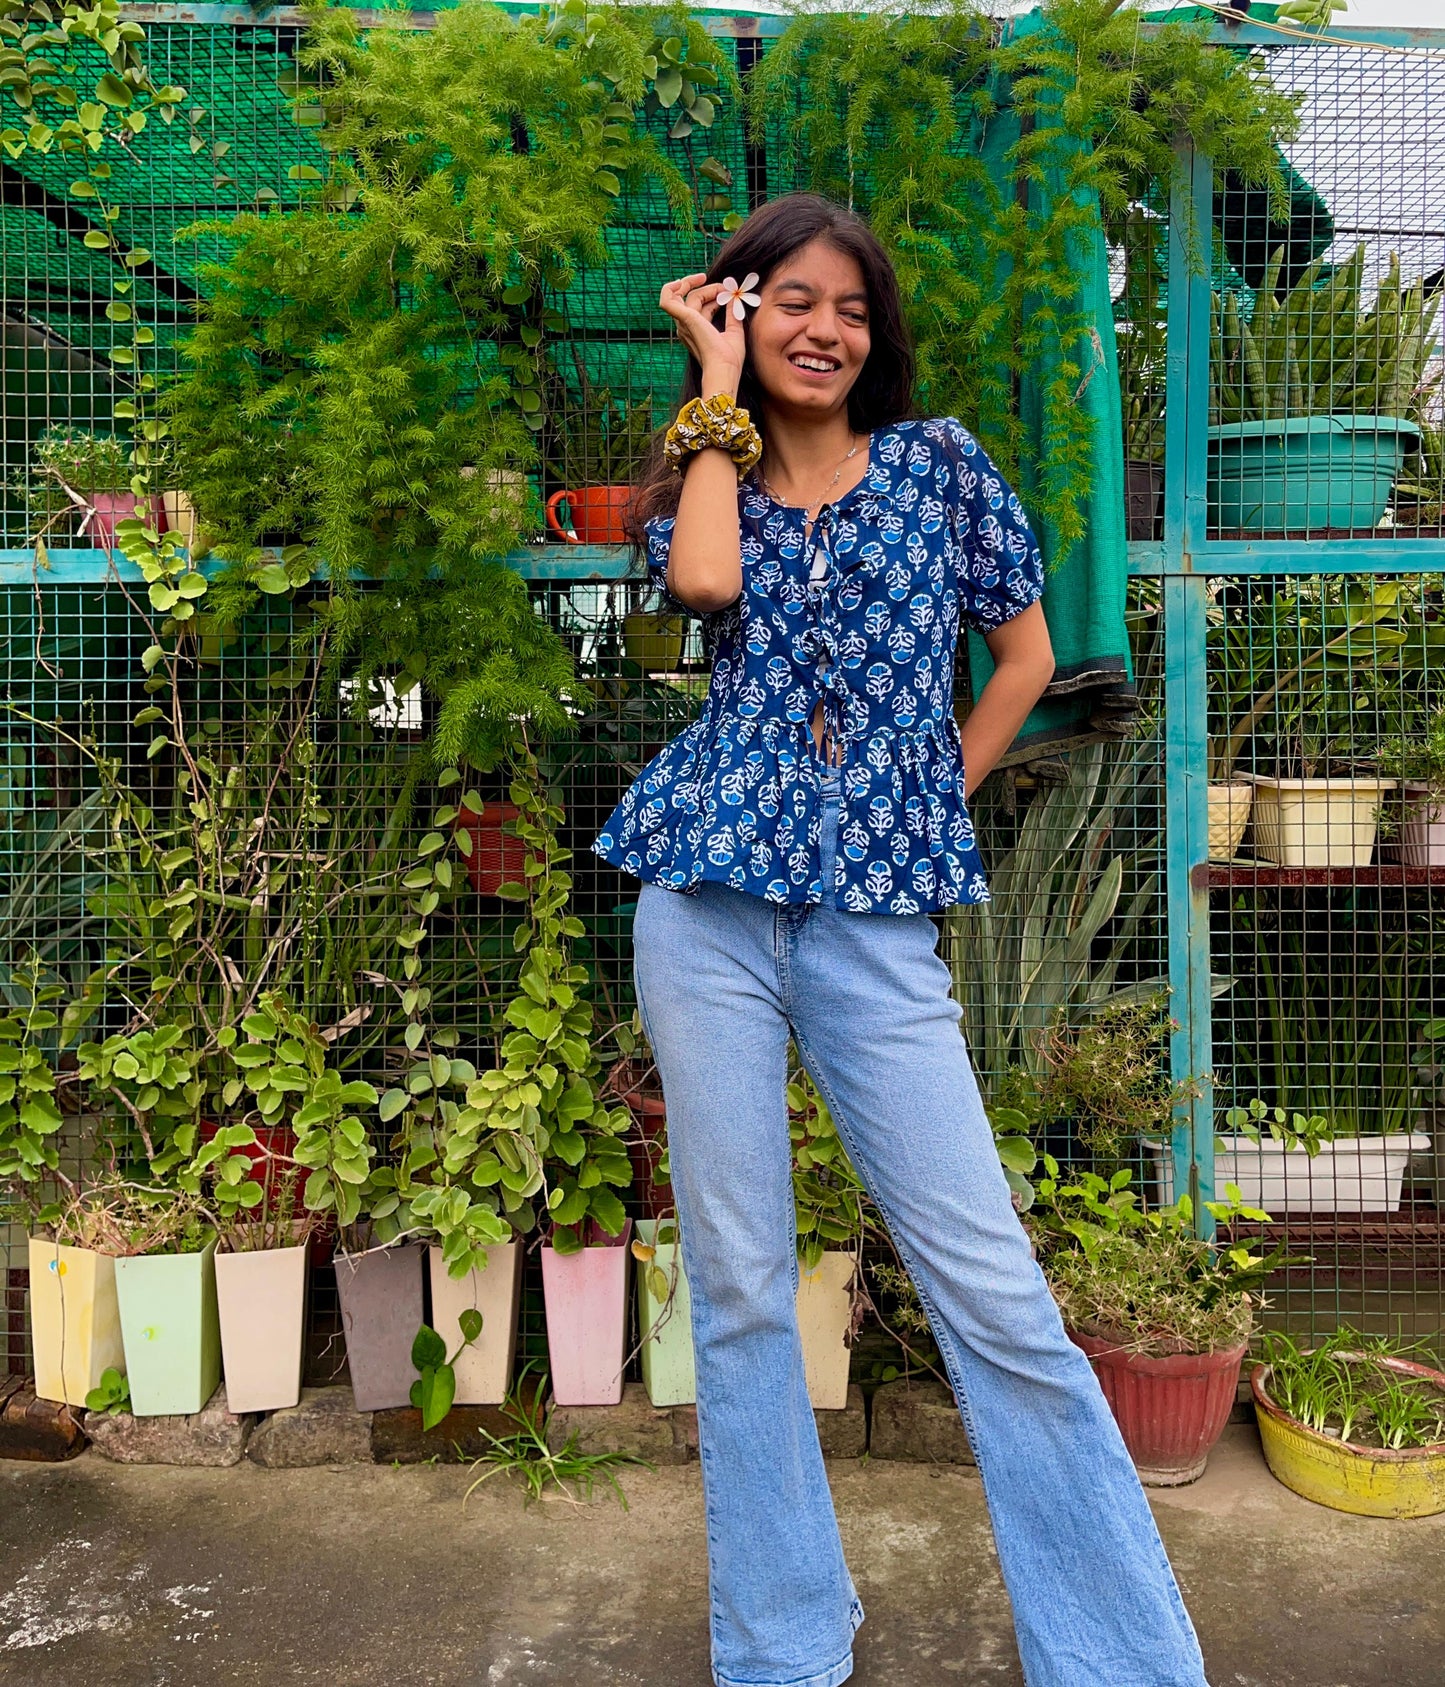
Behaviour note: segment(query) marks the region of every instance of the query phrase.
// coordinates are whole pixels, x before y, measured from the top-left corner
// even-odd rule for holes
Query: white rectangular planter
[[[501,1404],[510,1389],[515,1356],[521,1285],[522,1244],[515,1242],[487,1246],[487,1265],[458,1280],[449,1275],[439,1245],[428,1249],[433,1328],[441,1335],[450,1357],[461,1341],[460,1318],[463,1312],[472,1308],[482,1313],[483,1325],[479,1340],[462,1350],[454,1362],[456,1385],[455,1401],[459,1404]]]
[[[1324,1144],[1312,1160],[1302,1148],[1287,1149],[1273,1141],[1257,1144],[1245,1137],[1222,1138],[1232,1145],[1215,1153],[1214,1198],[1223,1200],[1226,1183],[1238,1184],[1244,1205],[1262,1208],[1276,1218],[1304,1212],[1393,1212],[1400,1207],[1405,1168],[1412,1157],[1429,1149],[1429,1136],[1399,1133],[1386,1136],[1343,1137]],[[1151,1152],[1165,1205],[1174,1201],[1172,1157],[1164,1146],[1151,1143]]]
[[[812,1274],[800,1273],[796,1304],[809,1397],[814,1409],[841,1409],[846,1407],[850,1353],[846,1339],[852,1311],[851,1287],[858,1264],[853,1252],[827,1251]]]
[[[228,1410],[238,1413],[279,1410],[299,1403],[302,1372],[308,1248],[303,1246],[218,1253],[215,1262],[222,1353]]]
[[[1395,780],[1376,778],[1277,779],[1255,776],[1252,818],[1255,854],[1261,859],[1283,867],[1362,867],[1370,864],[1377,839],[1379,810],[1385,796],[1396,787]]]

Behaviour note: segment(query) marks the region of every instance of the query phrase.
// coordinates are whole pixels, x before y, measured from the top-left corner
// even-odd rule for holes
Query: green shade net
[[[1057,663],[1054,678],[1003,762],[1016,763],[1126,730],[1137,706],[1125,616],[1128,577],[1121,400],[1106,245],[1098,217],[1072,236],[1071,271],[1080,278],[1081,306],[1091,326],[1082,345],[1070,349],[1084,373],[1077,402],[1092,423],[1093,477],[1084,505],[1085,533],[1060,562],[1058,536],[1046,522],[1039,535],[1049,573],[1043,604]],[[1018,403],[1024,432],[1016,491],[1031,510],[1043,447],[1042,389],[1065,350],[1054,342],[1019,383]],[[1009,154],[1020,138],[1020,117],[1002,87],[999,110],[988,125],[982,154],[1003,199],[1019,192]],[[975,701],[992,674],[994,665],[983,638],[971,631],[967,641],[970,676]],[[1056,168],[1027,184],[1028,194],[1049,197],[1068,190]],[[1045,27],[1036,13],[1015,22],[1016,35]]]

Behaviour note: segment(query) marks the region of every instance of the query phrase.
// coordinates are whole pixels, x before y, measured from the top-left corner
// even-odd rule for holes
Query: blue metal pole
[[[1214,1195],[1211,975],[1208,891],[1208,770],[1205,577],[1193,573],[1193,557],[1204,541],[1207,511],[1210,258],[1212,167],[1183,146],[1171,196],[1166,357],[1166,478],[1163,598],[1165,630],[1166,881],[1171,1015],[1177,1027],[1171,1038],[1171,1071],[1185,1094],[1176,1110],[1172,1146],[1175,1190],[1190,1193],[1199,1234],[1213,1235],[1213,1221],[1202,1205]]]

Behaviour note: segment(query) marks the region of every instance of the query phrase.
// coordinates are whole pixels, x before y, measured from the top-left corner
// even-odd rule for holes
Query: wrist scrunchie
[[[727,452],[735,462],[740,480],[758,461],[763,453],[761,438],[746,409],[738,406],[726,393],[718,393],[707,399],[695,398],[683,406],[667,434],[664,445],[664,456],[674,471],[681,473],[688,457],[707,447],[717,447]]]

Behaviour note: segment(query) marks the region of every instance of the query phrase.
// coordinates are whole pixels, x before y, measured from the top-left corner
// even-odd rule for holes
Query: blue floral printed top
[[[714,667],[702,713],[642,770],[593,844],[597,854],[629,874],[679,892],[712,880],[783,905],[828,903],[848,911],[905,914],[988,900],[988,889],[964,797],[964,773],[953,707],[953,670],[961,616],[987,634],[1040,598],[1044,580],[1038,547],[1019,501],[973,437],[953,418],[900,423],[872,434],[868,468],[858,485],[819,513],[808,541],[803,512],[772,500],[750,479],[739,488],[743,588],[738,601],[711,617]],[[819,700],[842,762],[836,882],[820,883],[820,760],[810,725]],[[648,523],[648,573],[664,589],[673,518]]]

